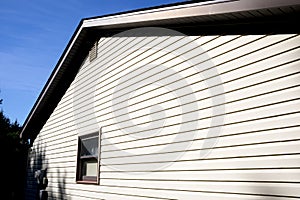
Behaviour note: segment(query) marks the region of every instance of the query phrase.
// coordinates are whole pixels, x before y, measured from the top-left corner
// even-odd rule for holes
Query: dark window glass
[[[79,137],[78,161],[77,170],[77,182],[82,183],[97,183],[98,177],[98,152],[99,140],[98,133],[89,135]]]
[[[89,156],[98,157],[98,137],[90,137],[92,138],[82,139],[81,140],[81,149],[80,156]]]

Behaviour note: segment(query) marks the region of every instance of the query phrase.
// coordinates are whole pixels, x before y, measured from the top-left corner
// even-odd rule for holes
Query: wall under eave
[[[86,59],[74,80],[34,142],[29,158],[28,175],[26,193],[27,199],[34,199],[36,193],[35,180],[32,175],[36,169],[48,167],[49,191],[49,199],[131,199],[176,199],[203,200],[236,199],[240,200],[253,199],[292,199],[300,196],[299,176],[300,172],[300,137],[299,133],[300,109],[300,48],[300,36],[293,34],[274,35],[216,35],[185,37],[178,36],[142,37],[110,37],[100,38],[98,45],[98,58],[92,62]],[[97,131],[102,126],[100,185],[76,184],[76,168],[78,135],[87,134]]]

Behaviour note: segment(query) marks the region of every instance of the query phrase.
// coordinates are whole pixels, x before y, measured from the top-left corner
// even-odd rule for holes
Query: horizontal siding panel
[[[70,180],[70,182],[75,182],[76,172],[76,166],[72,167],[74,168],[65,168],[62,170],[62,169],[54,168],[48,168],[47,171],[47,175],[49,182],[58,182],[62,181],[57,179],[71,179]],[[63,173],[62,173],[60,172],[63,171]],[[57,180],[55,181],[56,178]],[[62,175],[63,174],[63,177]]]
[[[174,170],[178,171],[183,170],[205,170],[230,169],[247,169],[251,168],[255,169],[266,168],[280,168],[299,167],[299,159],[300,155],[284,155],[282,156],[271,156],[257,157],[233,158],[229,160],[224,159],[214,160],[201,160],[183,161],[179,162],[167,163],[164,170]],[[107,166],[102,164],[101,171],[113,171],[114,169],[118,170],[118,168],[131,172],[140,171],[151,171],[150,166],[154,169],[158,166],[159,167],[162,165],[158,162],[159,163],[142,163],[128,164],[124,163],[120,164],[111,164]],[[117,166],[120,165],[120,167]]]
[[[295,184],[290,184],[284,183],[286,184],[276,183],[244,183],[212,182],[201,183],[199,182],[196,184],[192,182],[191,183],[187,182],[181,182],[181,183],[170,181],[161,182],[161,181],[142,182],[137,180],[108,180],[106,179],[101,181],[102,186],[109,185],[119,187],[126,186],[124,187],[145,188],[150,188],[154,190],[156,189],[165,190],[169,189],[174,190],[200,191],[220,192],[225,193],[236,193],[238,190],[238,193],[253,194],[258,194],[269,195],[272,190],[271,195],[285,196],[289,196],[298,197],[299,192],[299,185]]]
[[[76,138],[77,132],[73,131],[71,132],[66,132],[64,133],[65,137],[57,137],[55,134],[53,138],[50,138],[42,141],[44,142],[39,144],[41,145],[39,146],[43,146],[44,145],[47,149],[48,150],[64,147],[67,145],[65,144],[69,144],[69,145],[77,143],[78,139],[77,136]]]
[[[112,78],[117,78],[113,80],[119,79],[126,74],[131,71],[130,67],[135,66],[137,62],[138,63],[142,66],[146,65],[147,64],[153,60],[162,59],[160,58],[166,54],[161,53],[159,49],[142,49],[147,45],[143,45],[140,51],[138,46],[132,50],[139,50],[135,52],[134,52],[128,57],[123,60],[126,62],[115,62],[111,65],[114,69],[111,70],[102,77],[103,82],[101,83],[105,86],[106,86],[108,82],[110,87],[111,86]],[[182,42],[177,42],[183,37],[179,37],[175,36],[177,37],[159,37],[159,39],[154,41],[156,43],[152,42],[149,46],[154,47],[158,45],[161,46],[162,49],[166,48],[171,51],[175,50],[183,46]],[[151,39],[152,38],[148,38],[145,40],[150,41]],[[111,66],[102,66],[106,68]],[[106,87],[102,88],[106,90]]]
[[[236,123],[228,125],[222,127],[222,135],[225,134],[241,134],[245,132],[251,132],[249,133],[260,132],[266,129],[280,129],[281,127],[298,126],[299,124],[300,113],[296,114],[295,114],[280,116],[273,118],[269,118],[263,119],[256,121],[249,121],[242,123]],[[111,152],[105,152],[105,155],[102,151],[102,154],[103,158],[108,157],[116,157],[124,155],[122,152],[113,151]],[[276,121],[276,123],[273,122]]]
[[[174,172],[171,171],[167,172],[162,171],[147,173],[138,173],[116,172],[107,172],[101,173],[100,179],[112,179],[117,180],[121,179],[128,180],[135,180],[148,181],[150,182],[154,180],[157,181],[166,181],[164,180],[179,182],[179,181],[202,182],[208,181],[215,182],[287,182],[298,183],[299,179],[300,169],[275,169],[271,170],[247,170],[215,171],[196,171],[182,172],[178,171]]]
[[[77,134],[77,130],[76,132],[75,127],[72,127],[75,129],[71,130],[67,128],[64,130],[66,130],[65,132],[61,131],[60,131],[53,133],[45,134],[48,135],[42,138],[44,139],[40,139],[39,143],[36,145],[32,147],[37,148],[55,148],[55,145],[59,145],[63,143],[70,142],[72,142],[78,139],[76,136]]]
[[[200,153],[202,151],[191,151],[182,155],[178,153],[159,154],[155,156],[144,155],[144,156],[136,154],[134,156],[125,158],[106,159],[102,160],[101,165],[105,167],[106,170],[111,171],[128,171],[126,170],[134,171],[161,170],[173,170],[173,168],[170,163],[174,164],[174,168],[178,166],[176,165],[181,162],[185,164],[175,169],[174,170],[180,170],[182,166],[185,170],[186,165],[191,165],[187,170],[196,170],[198,163],[202,163],[198,166],[199,168],[205,163],[220,163],[219,167],[218,164],[209,166],[205,165],[202,170],[219,170],[233,167],[242,168],[244,169],[246,166],[238,163],[244,163],[251,164],[247,167],[257,168],[266,168],[297,167],[293,163],[293,161],[288,160],[283,167],[280,164],[276,165],[277,161],[271,162],[275,165],[273,167],[269,166],[260,166],[260,163],[255,163],[255,160],[259,160],[264,157],[268,157],[276,159],[277,157],[282,155],[282,157],[291,155],[294,156],[298,155],[299,150],[298,149],[299,142],[293,142],[290,144],[272,144],[258,145],[256,150],[254,146],[250,147],[243,146],[239,147],[228,147],[228,149],[216,149],[211,151],[208,157],[202,158]],[[285,149],[291,146],[291,150],[287,150]],[[245,160],[253,160],[253,164],[251,161],[247,162]],[[241,151],[238,153],[234,151]]]
[[[147,192],[163,196],[167,196],[171,198],[178,199],[187,199],[196,200],[200,199],[207,200],[218,200],[223,198],[234,199],[263,199],[272,199],[272,200],[276,199],[276,197],[258,196],[260,195],[254,196],[256,195],[246,195],[240,194],[237,192],[233,194],[223,193],[215,193],[208,191],[195,192],[191,191],[179,191],[153,190],[148,189],[132,188],[122,188],[122,191],[126,191],[130,192],[133,190],[140,193],[144,193]],[[106,187],[117,192],[118,191],[120,187]],[[280,197],[277,199],[285,199],[284,197]]]
[[[151,53],[150,51],[145,50],[140,47],[142,47],[149,42],[153,41],[151,45],[155,46],[159,44],[166,46],[172,44],[176,39],[172,38],[168,39],[167,37],[163,37],[161,38],[149,38],[145,39],[146,43],[141,43],[135,48],[137,49],[141,49],[141,51],[132,52],[132,50],[127,51],[125,50],[126,53],[132,53],[128,56],[127,54],[123,55],[122,59],[120,59],[121,63],[117,65],[119,63],[115,63],[118,59],[118,54],[119,56],[120,52],[116,51],[117,55],[113,54],[108,54],[110,55],[107,59],[107,56],[100,55],[98,56],[103,58],[100,60],[104,62],[98,63],[98,66],[102,66],[101,71],[103,75],[100,80],[104,80],[108,78],[104,76],[108,73],[109,78],[111,75],[111,71],[117,71],[114,73],[118,73],[118,75],[123,75],[128,71],[124,70],[129,66],[127,65],[132,65],[138,59],[144,60],[144,59],[148,58]],[[90,88],[90,86],[86,87],[88,83],[99,82],[99,80],[97,80],[97,76],[95,76],[95,72],[94,71],[92,75],[91,73],[89,78],[89,76],[84,77],[87,79],[81,78],[80,82],[84,83],[79,86],[78,90]],[[113,66],[112,70],[107,70],[112,66]],[[127,61],[127,58],[129,62],[123,62],[123,60]],[[136,58],[134,58],[138,56],[136,55],[140,55],[140,57]],[[115,65],[119,66],[121,67],[116,67]]]
[[[51,156],[52,157],[48,156],[44,159],[43,160],[44,163],[49,163],[51,162],[53,164],[59,163],[70,162],[74,162],[74,160],[77,160],[77,155],[70,157],[71,156],[55,157],[56,153],[55,155]]]
[[[47,167],[49,183],[48,188],[50,199],[192,199],[214,200],[225,199],[245,200],[250,199],[295,199],[299,197],[299,175],[300,138],[299,134],[300,106],[300,73],[299,69],[300,35],[286,34],[284,35],[258,35],[200,36],[187,38],[181,37],[131,37],[101,38],[98,43],[98,58],[92,62],[86,59],[72,84],[48,120],[33,145],[29,161],[27,188],[28,195],[34,191],[35,180],[33,176],[34,170]],[[99,130],[102,125],[100,185],[75,184],[76,171],[78,134],[95,132]],[[160,105],[164,110],[157,112],[156,119],[149,117],[149,109],[155,105]],[[145,125],[164,120],[163,130],[158,134],[153,136],[153,132],[163,127],[159,124],[147,129]],[[211,125],[212,117],[224,116],[224,125],[220,123]],[[220,136],[208,135],[208,130],[221,128]],[[212,94],[217,98],[224,97],[225,101],[212,104]],[[172,73],[163,73],[161,65],[173,69]],[[115,108],[119,109],[118,117],[128,115],[129,118],[117,118],[113,112]],[[143,127],[142,131],[126,131],[130,128]],[[204,143],[218,139],[213,146],[208,146]],[[142,86],[139,82],[150,80],[149,86]],[[213,92],[222,84],[224,91]],[[152,87],[152,82],[165,84]],[[138,133],[142,133],[145,137],[133,137]],[[158,48],[153,49],[149,47],[166,47],[163,51]],[[163,149],[169,145],[174,145],[173,149]],[[219,112],[223,105],[226,113]],[[197,113],[199,118],[189,118]],[[186,98],[183,105],[179,98]],[[201,157],[201,152],[208,152],[205,156]],[[188,86],[180,83],[181,78]],[[192,126],[194,122],[198,122],[197,127]],[[174,139],[179,133],[182,137]],[[128,126],[126,122],[135,122]],[[196,109],[190,105],[198,105]],[[183,59],[189,59],[189,64]],[[183,111],[182,106],[188,107]],[[116,92],[116,85],[120,90]],[[128,105],[121,104],[128,101]]]
[[[277,71],[275,70],[273,73],[274,74],[274,78],[272,79],[275,79],[279,76],[277,75],[282,75],[278,77],[283,77],[285,73],[288,73],[289,73],[289,72],[286,68],[285,70],[282,69]],[[290,74],[293,74],[298,72],[299,70],[296,66],[300,65],[299,64],[298,62],[291,64],[290,70]],[[264,77],[267,77],[272,78],[272,73],[270,73],[268,74],[266,74],[268,75]],[[142,109],[138,107],[138,105],[134,105],[134,108],[137,109]],[[154,103],[154,102],[152,103],[150,102],[147,104],[146,105],[153,105]],[[230,91],[236,90],[236,88],[235,88]],[[153,101],[153,100],[154,99],[150,100]],[[143,102],[144,104],[146,103],[144,102]],[[129,109],[130,111],[130,106]],[[286,74],[288,75],[290,75],[288,74]],[[225,84],[224,86],[226,86]],[[244,87],[246,87],[245,85]],[[145,108],[145,104],[144,106]],[[248,83],[249,85],[249,82]],[[225,88],[226,90],[226,87]],[[226,98],[226,95],[225,96]],[[141,105],[142,107],[142,104]]]
[[[73,152],[75,151],[66,151],[60,154],[53,154],[47,155],[45,159],[55,159],[68,158],[72,157],[73,160],[77,155],[77,151]]]
[[[242,134],[244,133],[225,133],[229,135],[228,136],[223,133],[220,137],[218,143],[216,147],[220,146],[249,144],[258,143],[279,141],[296,140],[300,139],[297,133],[300,130],[299,127],[293,127],[290,129],[283,129],[283,128],[275,130],[260,131],[257,133],[253,132]],[[149,139],[139,139],[131,141],[132,142],[111,143],[105,146],[110,146],[113,151],[113,147],[121,149],[122,145],[126,145],[123,149],[127,146],[127,149],[132,149],[143,146],[139,143],[144,143],[144,146],[149,145],[160,145],[169,144],[173,142],[179,142],[177,143],[188,141],[193,141],[195,142],[199,140],[201,145],[201,140],[208,139],[210,138],[205,131],[198,131],[200,132],[192,131],[181,133],[182,137],[178,139],[175,139],[175,135],[160,136],[156,136]],[[196,142],[194,146],[199,146]],[[103,150],[104,146],[102,146],[102,151]]]
[[[47,140],[40,144],[41,147],[45,146],[45,147],[47,151],[50,150],[60,148],[66,147],[66,144],[73,145],[77,145],[78,138],[76,137],[77,133],[78,132],[72,132],[73,135],[69,137],[63,138],[59,138],[56,140]]]
[[[185,190],[178,190],[180,191],[172,190],[171,191],[160,189],[151,189],[134,187],[132,188],[128,187],[124,187],[102,186],[97,190],[89,189],[78,189],[78,186],[69,185],[69,188],[64,192],[67,194],[77,195],[84,196],[88,197],[92,199],[96,198],[121,199],[133,199],[138,198],[143,199],[143,198],[160,199],[185,199],[179,197],[185,197],[189,199],[210,199],[208,200],[215,199],[219,199],[223,197],[233,199],[274,199],[290,199],[283,196],[279,197],[273,196],[265,196],[237,193],[238,192],[230,193],[216,193],[209,191],[202,191],[200,192],[188,190],[184,191]],[[53,187],[51,192],[55,192],[60,188]]]
[[[111,84],[116,84],[116,82],[117,78],[116,80],[112,80],[112,78],[111,76],[109,80],[111,80],[110,87],[111,86],[113,86]],[[134,70],[138,70],[142,72],[137,72],[135,73],[139,73],[143,72],[142,69],[136,69]],[[125,69],[129,68],[125,66],[120,66],[120,67],[124,67],[124,69]],[[101,94],[102,97],[101,98],[105,97],[105,95]],[[119,78],[123,77],[122,76],[121,77],[119,73],[118,76],[119,74]],[[119,68],[119,67],[117,68],[118,70]],[[138,64],[141,65],[143,64]],[[100,91],[102,91],[101,89]],[[102,85],[102,82],[101,83]]]
[[[237,61],[239,64],[238,65],[230,64],[231,68],[232,66],[237,67],[241,65],[241,61]],[[249,60],[246,58],[248,57],[244,58],[247,63],[249,63]],[[297,45],[299,45],[299,43],[297,44],[298,43],[294,44],[294,46]],[[101,100],[102,100],[106,99],[102,97]],[[227,55],[225,58],[226,59],[228,59]],[[161,78],[159,75],[157,78]],[[104,102],[98,102],[102,104]],[[181,70],[183,69],[179,69],[177,70]],[[264,55],[263,53],[262,55]],[[154,79],[153,81],[155,81]],[[256,59],[257,61],[257,58]]]
[[[43,164],[44,167],[56,169],[55,168],[61,169],[60,168],[75,167],[76,165],[76,161],[72,160],[74,161],[68,162],[62,162],[58,163],[46,162]]]
[[[285,77],[280,79],[276,79],[272,81],[264,83],[260,85],[256,85],[250,88],[250,87],[243,88],[243,90],[234,90],[228,93],[226,93],[226,98],[227,102],[234,101],[236,101],[240,99],[250,98],[254,96],[258,96],[260,94],[269,93],[273,91],[278,91],[282,90],[287,87],[292,87],[299,82],[296,81],[299,79],[299,74],[295,74],[288,77]],[[161,105],[165,107],[168,105],[167,102],[163,104]],[[135,112],[131,112],[132,115]]]
[[[295,99],[299,97],[300,91],[300,87],[295,87],[297,88],[285,89],[287,90],[282,90],[264,95],[262,96],[256,96],[252,98],[248,99],[248,98],[238,101],[228,102],[226,104],[226,110],[228,109],[229,111],[234,112],[238,111],[240,109],[247,109],[253,107],[261,106],[269,104],[274,104],[278,102],[286,101],[291,99]],[[115,144],[128,142],[137,140],[138,139],[128,137],[126,136],[122,136],[113,138],[107,140],[104,139],[101,144],[104,146],[110,143]],[[156,137],[164,136],[162,132],[161,134]],[[202,109],[200,112],[202,113]],[[146,139],[148,138],[143,138]]]
[[[259,106],[261,104],[259,103],[263,101],[264,97],[261,98],[256,94],[250,91],[247,91],[246,95],[247,94],[251,93],[249,94],[251,95],[258,96],[257,100],[261,100],[258,103]],[[233,100],[234,103],[235,102],[234,97],[236,98],[238,97],[240,98],[239,92],[237,95],[234,95],[233,98],[230,94],[226,96],[226,99],[229,98]],[[257,89],[254,91],[266,92],[263,90],[267,90],[265,89],[270,87],[258,87],[254,88]],[[280,87],[279,87],[275,89],[277,89],[277,93],[280,93],[277,96],[286,96],[284,95],[280,95],[286,90],[280,89]],[[249,97],[248,95],[244,97],[246,99],[247,103],[243,101],[239,101],[244,105],[241,106],[247,106],[249,102],[250,101],[247,101],[247,97],[248,99]],[[271,100],[272,95],[274,95],[274,99],[276,99],[276,94],[276,93],[271,91],[271,92],[265,91],[271,95],[269,95]],[[298,79],[298,76],[296,77],[289,82],[287,86],[291,86],[289,85],[292,84]],[[276,81],[276,82],[273,83],[273,87],[274,85],[277,86],[282,85],[281,82]],[[295,93],[292,93],[297,95],[298,93],[296,90]],[[122,141],[124,138],[120,137]],[[254,104],[255,106],[255,102],[254,100]],[[240,103],[238,102],[236,103],[238,104]],[[265,98],[267,99],[266,96]],[[264,91],[261,91],[262,90]]]
[[[181,147],[180,145],[189,144],[185,150],[185,151],[194,150],[200,150],[204,148],[204,142],[207,142],[208,138],[214,138],[212,137],[207,138],[207,133],[202,134],[200,140],[196,135],[198,133],[188,132],[189,133],[182,137],[181,141],[174,136],[170,138],[164,138],[152,143],[146,141],[144,146],[132,146],[128,145],[128,147],[122,149],[122,144],[116,145],[110,145],[110,151],[102,151],[102,160],[110,156],[105,153],[110,152],[116,152],[120,151],[127,150],[135,155],[141,155],[146,154],[151,150],[146,148],[150,147],[153,153],[154,152],[163,153],[168,150],[162,150],[168,145],[173,146],[172,150],[174,151],[176,150],[176,146]],[[225,137],[218,138],[217,144],[212,148],[224,148],[232,146],[253,145],[261,144],[266,143],[270,143],[296,141],[300,139],[298,134],[299,132],[299,127],[291,130],[284,129],[280,130],[274,130],[256,133],[246,134],[242,134]],[[119,155],[112,153],[113,157],[117,157]],[[188,138],[185,141],[184,138]]]
[[[45,151],[44,155],[47,156],[47,155],[56,154],[67,152],[74,151],[72,152],[77,152],[77,142],[75,146],[75,143],[71,144],[68,144],[68,147],[66,144],[66,147],[62,148],[52,149],[54,150]]]
[[[74,138],[74,136],[71,137],[73,138],[58,138],[54,144],[50,146],[51,145],[47,144],[47,140],[40,143],[35,146],[33,146],[33,153],[35,152],[39,153],[40,152],[47,151],[45,150],[49,151],[53,150],[58,149],[61,147],[65,148],[66,147],[73,146],[71,145],[77,143],[77,139],[79,138]],[[64,141],[65,145],[62,144]],[[50,143],[52,142],[50,141],[49,141]],[[74,132],[73,133],[74,135]]]
[[[203,143],[194,143],[183,153],[182,157],[177,159],[177,161],[184,160],[212,159],[220,159],[236,157],[257,156],[261,156],[277,154],[292,154],[299,153],[299,146],[300,142],[298,138],[296,141],[287,141],[275,140],[276,142],[257,143],[243,144],[247,142],[243,141],[240,145],[239,143],[234,143],[227,146],[221,146],[220,143],[222,144],[222,138],[218,142],[217,147],[214,148],[206,158],[201,158],[200,151],[210,150],[203,148]],[[178,152],[171,152],[167,153],[159,149],[153,153],[139,152],[133,152],[129,155],[124,153],[118,155],[123,155],[118,157],[115,154],[113,157],[107,158],[105,153],[101,153],[102,159],[102,163],[117,164],[123,163],[150,162],[172,162],[172,158],[178,154]],[[173,149],[176,149],[176,145],[174,145]],[[282,135],[289,133],[282,133]]]
[[[295,112],[295,111],[299,110],[299,100],[294,100],[296,101],[282,103],[260,108],[256,108],[251,110],[247,110],[239,112],[229,113],[224,116],[224,125],[228,124],[245,122],[252,120],[258,120],[274,116],[282,115]],[[176,117],[165,119],[168,120],[169,124],[165,124],[164,130],[170,131],[169,127],[174,127],[178,129],[177,127],[182,125],[184,123],[189,124],[194,120],[184,121],[179,116],[176,121]],[[103,138],[109,139],[110,138],[119,136],[124,135],[123,131],[116,128],[112,131],[107,131],[106,128],[108,127],[103,127]],[[210,116],[207,116],[198,121],[197,129],[209,128],[212,126],[210,125],[211,121]],[[150,127],[153,129],[159,129],[160,127],[159,123],[155,123]],[[144,129],[145,133],[150,130]],[[132,132],[129,134],[133,134],[136,132]],[[106,147],[103,147],[103,152]],[[218,125],[217,123],[213,125]],[[198,119],[193,119],[196,120]],[[128,127],[123,127],[126,128]]]
[[[256,85],[252,85],[251,87],[244,87],[242,91],[240,90],[234,90],[229,93],[226,93],[226,101],[232,101],[237,100],[239,95],[242,95],[242,98],[248,98],[252,96],[258,95],[262,93],[270,92],[278,90],[283,90],[286,88],[295,86],[299,86],[299,82],[298,82],[300,75],[300,74],[292,74],[294,75],[286,76],[281,77],[283,78],[276,79]],[[241,91],[241,93],[238,92]]]
[[[44,132],[48,132],[51,131],[57,127],[60,127],[65,125],[66,123],[71,122],[75,119],[73,119],[73,114],[71,113],[64,113],[64,114],[56,116],[53,117],[57,117],[57,120],[53,121],[46,127],[45,126]],[[69,107],[68,110],[72,110],[73,108],[74,107]],[[72,104],[72,102],[69,102],[69,104]],[[52,126],[51,124],[52,122]]]
[[[69,112],[66,112],[73,108],[71,101],[72,103],[73,99],[73,91],[70,87],[70,90],[67,91],[65,95],[64,101],[62,104],[61,102],[59,103],[49,119],[48,119],[47,123],[48,122],[45,127],[49,126],[60,121],[65,120],[67,123],[69,116],[65,116],[65,114]],[[72,88],[72,85],[71,86]]]
[[[102,187],[96,189],[96,187],[94,186],[86,186],[71,184],[69,184],[64,191],[64,193],[69,195],[76,196],[81,196],[88,197],[94,199],[102,198],[105,199],[134,199],[156,199],[160,200],[167,199],[172,199],[170,198],[164,198],[159,196],[162,196],[158,194],[154,195],[149,192],[137,193],[132,190],[131,191],[125,190],[124,192],[120,190],[117,193],[114,189],[106,188],[102,189]],[[51,191],[54,192],[59,192],[60,187],[51,187]]]
[[[293,35],[287,35],[283,36],[279,35],[277,36],[265,37],[255,40],[251,44],[245,45],[240,48],[227,52],[221,56],[212,59],[218,68],[218,69],[221,74],[230,69],[235,68],[239,66],[245,66],[255,62],[261,61],[263,62],[268,59],[275,55],[280,57],[280,53],[288,51],[299,46],[299,36]]]
[[[163,46],[168,46],[164,44],[161,44],[161,40],[159,39],[152,42],[153,41],[151,38],[147,38],[145,41],[147,42],[143,45],[147,44],[147,46],[151,46],[152,47],[157,46],[157,44],[159,44]],[[169,38],[166,40],[168,44],[173,45],[171,48],[175,49],[176,47],[176,45],[182,45],[182,43],[176,44],[175,42],[175,47],[172,43],[179,39]],[[212,40],[212,38],[217,38],[214,36],[212,37],[203,37],[199,38],[202,39],[200,43],[204,43],[210,40]],[[103,67],[104,68],[95,68],[99,70],[101,71],[93,71],[94,74],[98,74],[107,69]],[[127,68],[128,68],[128,66],[124,65],[117,67],[117,71],[118,70],[123,70]],[[137,57],[135,56],[138,55],[142,52],[132,52],[135,54],[129,55],[131,56],[129,58]],[[121,60],[125,58],[125,59],[129,59],[127,58],[125,57],[127,56],[125,53],[125,55],[121,53],[122,57],[123,56]],[[105,62],[105,57],[102,57],[104,58],[99,61],[101,61]],[[138,59],[134,59],[134,62],[139,61],[139,59]],[[183,38],[181,37],[174,37],[177,38]],[[112,70],[116,70],[116,69],[112,68]],[[131,52],[132,50],[128,51]],[[144,59],[140,59],[141,60],[143,60]],[[99,63],[100,65],[102,64],[100,63]],[[112,78],[110,77],[109,77],[110,79]],[[134,48],[137,49],[139,48]],[[144,58],[143,56],[142,58]],[[116,72],[115,74],[117,74]],[[94,76],[93,78],[95,78]],[[169,46],[168,47],[169,49]],[[120,76],[119,77],[120,79]]]
[[[136,70],[137,71],[131,70],[128,66],[127,69],[129,74],[130,73],[129,77],[126,73],[126,82],[118,83],[117,79],[118,80],[122,77],[118,73],[116,78],[114,77],[110,77],[108,86],[110,86],[109,88],[101,87],[100,93],[102,97],[104,97],[110,94],[109,90],[113,89],[116,85],[117,84],[119,85],[117,86],[123,85],[123,86],[119,88],[125,88],[129,85],[139,81],[145,79],[155,73],[161,71],[160,65],[168,66],[172,66],[172,67],[175,71],[179,71],[184,69],[181,67],[190,67],[190,66],[183,63],[183,58],[176,56],[171,53],[165,52],[168,54],[161,54],[163,55],[160,59],[156,59],[156,57],[148,57],[148,59],[138,63],[136,65],[132,67],[132,68]],[[189,53],[186,55],[184,55],[184,59],[188,59],[190,57],[194,57],[198,55],[204,51],[200,48],[191,51],[190,46],[184,46],[180,49],[175,50],[181,53]],[[147,72],[141,68],[137,69],[135,69],[136,67],[135,66],[146,66],[148,65],[150,64],[154,65],[155,69],[156,70],[147,71]],[[232,39],[231,36],[227,38],[222,38],[222,42],[226,43],[227,41]],[[154,81],[160,77],[156,77],[153,79],[152,77],[151,81]],[[123,95],[121,94],[127,91],[122,90],[124,91],[116,96],[121,96]],[[103,93],[101,92],[103,91],[107,91],[108,92]],[[136,74],[140,74],[137,77]],[[181,43],[180,41],[179,44]],[[104,99],[106,98],[101,98]]]
[[[206,89],[202,87],[204,86],[202,82],[199,86],[203,85],[203,86],[199,88],[200,87],[196,87],[199,89],[197,90],[195,91],[203,91],[201,90]],[[291,73],[293,70],[292,66],[294,65],[285,67],[285,69],[288,68],[290,68],[290,71]],[[262,77],[258,75],[260,75],[261,74],[256,75],[259,77]],[[240,74],[241,77],[243,74]],[[288,73],[289,71],[285,72]],[[249,84],[250,83],[247,84],[248,86]],[[223,85],[226,86],[226,84]],[[273,66],[275,65],[270,65]],[[181,93],[184,94],[186,93]],[[295,64],[297,64],[296,62]],[[253,82],[249,82],[251,83]],[[232,82],[231,84],[233,84]],[[135,106],[137,106],[136,104]],[[264,76],[264,73],[263,74]],[[203,96],[203,93],[202,94]]]
[[[42,133],[46,136],[43,136],[42,142],[60,141],[65,138],[74,136],[77,132],[76,128],[77,128],[73,123],[71,124],[69,123],[52,129]],[[62,134],[63,133],[65,134]]]

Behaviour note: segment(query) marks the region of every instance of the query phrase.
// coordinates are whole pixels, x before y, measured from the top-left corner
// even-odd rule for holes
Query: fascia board
[[[96,27],[115,26],[133,23],[145,22],[180,18],[184,18],[200,16],[222,14],[238,12],[255,10],[288,6],[293,5],[300,5],[300,0],[220,0],[216,1],[209,1],[191,4],[180,5],[171,7],[160,8],[152,10],[147,10],[130,13],[90,19],[83,20],[83,27]]]

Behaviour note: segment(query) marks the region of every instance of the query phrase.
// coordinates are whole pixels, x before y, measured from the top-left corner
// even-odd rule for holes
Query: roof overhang
[[[189,34],[242,34],[249,33],[253,34],[260,33],[299,33],[299,27],[298,22],[300,10],[300,0],[213,0],[211,1],[200,1],[196,2],[192,1],[147,9],[133,11],[97,17],[82,19],[64,51],[51,75],[25,121],[20,136],[24,140],[29,139],[34,140],[44,125],[74,79],[82,63],[94,41],[103,36],[109,36],[124,30],[132,28],[152,26],[170,28]]]

